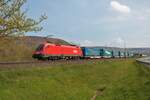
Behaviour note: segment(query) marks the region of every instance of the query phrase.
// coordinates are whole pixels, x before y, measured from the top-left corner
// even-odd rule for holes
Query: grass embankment
[[[11,38],[7,37],[5,38],[0,38],[1,39],[0,42],[0,62],[7,61],[19,61],[28,60],[32,60],[32,53],[34,49],[33,48],[26,45],[22,43],[20,43],[21,39],[20,41],[16,38]]]
[[[150,69],[145,67],[142,65],[138,64],[133,60],[113,60],[109,61],[102,61],[88,62],[85,64],[73,64],[65,65],[63,64],[57,65],[53,67],[38,67],[30,68],[13,68],[9,69],[1,68],[0,71],[0,99],[3,100],[89,100],[95,95],[95,91],[98,89],[105,89],[100,94],[102,95],[98,95],[96,100],[150,100]],[[60,66],[62,67],[57,67]]]

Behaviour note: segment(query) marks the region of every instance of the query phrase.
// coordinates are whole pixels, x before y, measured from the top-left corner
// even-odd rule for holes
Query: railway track
[[[4,62],[0,62],[0,67],[30,67],[45,66],[54,65],[69,64],[83,64],[89,62],[93,62],[93,63],[97,61],[108,60],[116,60],[114,59],[110,59],[106,58],[108,59],[84,59],[80,60],[82,59],[76,60],[61,60],[47,61],[36,61],[38,60],[32,61],[14,61]],[[116,59],[118,59],[117,57]]]
[[[45,63],[53,63],[49,61],[10,61],[8,62],[0,62],[0,65],[9,65],[22,64],[32,64]]]
[[[54,61],[20,61],[19,63],[18,61],[0,62],[0,65],[23,65],[24,64],[25,65],[25,64],[45,64],[46,62],[47,64],[54,64],[54,63],[77,62],[77,61],[85,61],[85,60],[54,60]],[[87,60],[86,60],[87,61]]]
[[[8,62],[0,62],[0,66],[1,68],[4,67],[13,67],[11,68],[16,67],[32,67],[41,66],[45,66],[49,65],[56,64],[56,62],[44,61],[10,61]]]
[[[0,67],[26,67],[30,66],[28,67],[37,66],[41,66],[50,65],[63,64],[74,63],[81,62],[81,60],[73,60],[75,61],[71,60],[66,60],[68,61],[64,60],[56,60],[58,61],[54,60],[56,61],[14,61],[4,62],[0,62]]]

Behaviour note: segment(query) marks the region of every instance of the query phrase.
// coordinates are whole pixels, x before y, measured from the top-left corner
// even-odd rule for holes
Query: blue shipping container
[[[100,48],[88,47],[82,47],[83,54],[85,57],[88,56],[100,56],[101,54],[101,49]]]

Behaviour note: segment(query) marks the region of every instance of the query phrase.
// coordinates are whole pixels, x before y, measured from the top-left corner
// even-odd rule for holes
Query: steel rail
[[[76,63],[82,63],[83,62],[84,63],[88,61],[95,61],[110,60],[114,60],[119,58],[102,58],[100,59],[85,59],[71,60],[61,60],[47,61],[14,61],[4,62],[0,62],[0,67],[3,65],[27,65],[31,64],[29,65],[36,64],[50,64],[48,65],[57,64],[61,64]],[[121,59],[123,59],[122,57]]]

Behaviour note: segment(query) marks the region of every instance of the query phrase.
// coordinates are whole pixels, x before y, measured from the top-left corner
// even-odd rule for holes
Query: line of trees
[[[27,11],[23,11],[22,9],[23,5],[28,1],[25,0],[0,0],[0,37],[13,36],[17,36],[24,35],[24,33],[29,32],[35,32],[43,30],[41,29],[43,28],[39,25],[43,20],[47,19],[47,16],[43,15],[42,14],[40,18],[38,19],[40,20],[35,20],[27,16]]]

